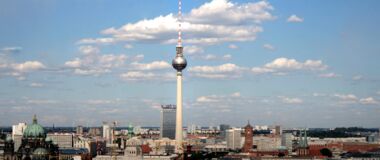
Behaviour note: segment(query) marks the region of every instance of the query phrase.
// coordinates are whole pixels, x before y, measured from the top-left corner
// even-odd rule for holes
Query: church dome
[[[44,148],[38,148],[34,150],[32,154],[32,160],[48,160],[48,158],[49,152]]]
[[[28,125],[23,134],[24,137],[27,138],[40,138],[45,137],[45,132],[43,127],[37,123],[37,119],[36,116],[34,116],[33,121],[33,123],[29,125]]]

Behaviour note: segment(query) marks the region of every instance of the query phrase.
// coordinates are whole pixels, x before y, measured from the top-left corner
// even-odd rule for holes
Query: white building
[[[270,128],[268,126],[264,125],[263,126],[255,125],[254,128],[254,130],[267,130]]]
[[[48,132],[47,137],[50,137],[52,139],[53,143],[57,144],[59,148],[72,148],[74,143],[73,141],[74,139],[73,140],[74,134],[72,133],[49,133]]]
[[[14,151],[17,151],[21,144],[22,140],[23,133],[27,126],[27,124],[25,123],[20,123],[16,125],[12,125],[12,139],[14,142]]]
[[[97,144],[96,140],[88,138],[79,137],[75,142],[74,140],[74,148],[86,148],[89,152],[92,157],[96,156],[97,152]]]
[[[366,137],[355,137],[339,138],[324,138],[322,139],[318,138],[314,138],[308,137],[308,143],[311,144],[321,145],[330,143],[345,142],[349,142],[356,143],[360,142],[365,143],[366,141]]]
[[[286,147],[289,153],[291,153],[293,148],[292,145],[293,141],[291,140],[293,140],[293,136],[292,133],[283,133],[281,139],[281,145]]]
[[[102,135],[104,139],[105,139],[107,144],[111,144],[112,142],[112,130],[111,126],[106,122],[103,122],[103,127],[102,125],[103,130]]]
[[[260,151],[273,151],[279,149],[281,145],[281,137],[276,136],[274,137],[258,136],[254,136],[253,139],[253,144],[256,145],[257,145],[257,150]]]
[[[242,130],[239,128],[234,128],[226,130],[226,134],[227,148],[230,149],[240,149],[242,146],[242,139],[241,134]]]
[[[12,138],[14,141],[14,136],[16,135],[20,135],[22,136],[25,129],[26,129],[27,125],[26,123],[20,123],[16,125],[13,125],[12,128]]]

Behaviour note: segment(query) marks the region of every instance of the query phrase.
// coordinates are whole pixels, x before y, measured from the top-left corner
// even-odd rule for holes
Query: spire
[[[304,130],[304,144],[306,148],[308,145],[307,136],[306,127]]]
[[[302,147],[304,146],[303,137],[303,130],[300,130],[299,139],[299,146]]]
[[[178,0],[178,42],[177,47],[182,47],[182,36],[181,29],[182,13],[182,1],[180,0]]]
[[[33,119],[33,124],[37,124],[37,119],[36,114],[34,114]]]

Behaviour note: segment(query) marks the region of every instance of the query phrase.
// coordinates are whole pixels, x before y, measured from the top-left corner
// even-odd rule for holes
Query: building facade
[[[245,125],[245,139],[244,144],[242,150],[242,151],[246,153],[252,150],[253,142],[253,128],[249,123],[249,121],[246,127]]]
[[[51,133],[47,134],[47,136],[48,137],[52,140],[54,144],[57,144],[59,148],[72,148],[73,146],[74,135],[71,133]]]
[[[46,136],[46,135],[45,131],[43,127],[37,123],[37,119],[35,115],[32,124],[28,125],[23,133],[22,142],[16,153],[14,153],[14,159],[19,160],[57,160],[59,159],[58,154],[59,156],[58,145],[54,144],[51,138]]]
[[[169,105],[163,106],[162,104],[161,109],[161,115],[160,134],[160,138],[164,138],[175,139],[176,127],[176,106],[174,105]]]
[[[226,136],[227,148],[229,149],[233,149],[233,150],[237,149],[241,149],[242,145],[241,143],[242,139],[241,134],[241,129],[239,128],[234,128],[226,130]]]

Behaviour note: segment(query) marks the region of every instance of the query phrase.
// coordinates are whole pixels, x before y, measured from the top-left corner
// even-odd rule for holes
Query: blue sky
[[[380,2],[375,0],[359,1],[355,0],[319,1],[295,1],[201,0],[183,0],[183,39],[188,66],[184,72],[184,124],[194,124],[207,126],[225,123],[237,126],[244,125],[248,119],[255,125],[271,125],[278,124],[288,127],[324,127],[347,126],[379,127],[380,101],[379,45],[377,39],[380,35],[377,30],[380,20],[377,10]],[[120,125],[159,126],[159,109],[161,104],[175,104],[175,73],[170,64],[175,53],[177,22],[176,23],[177,1],[162,0],[159,4],[151,0],[142,1],[122,0],[109,1],[103,0],[62,1],[50,0],[36,0],[24,1],[2,0],[0,4],[0,126],[6,126],[26,121],[30,122],[33,114],[37,114],[42,124],[48,126],[55,124],[63,126],[82,125],[100,125],[102,121],[119,121]]]

